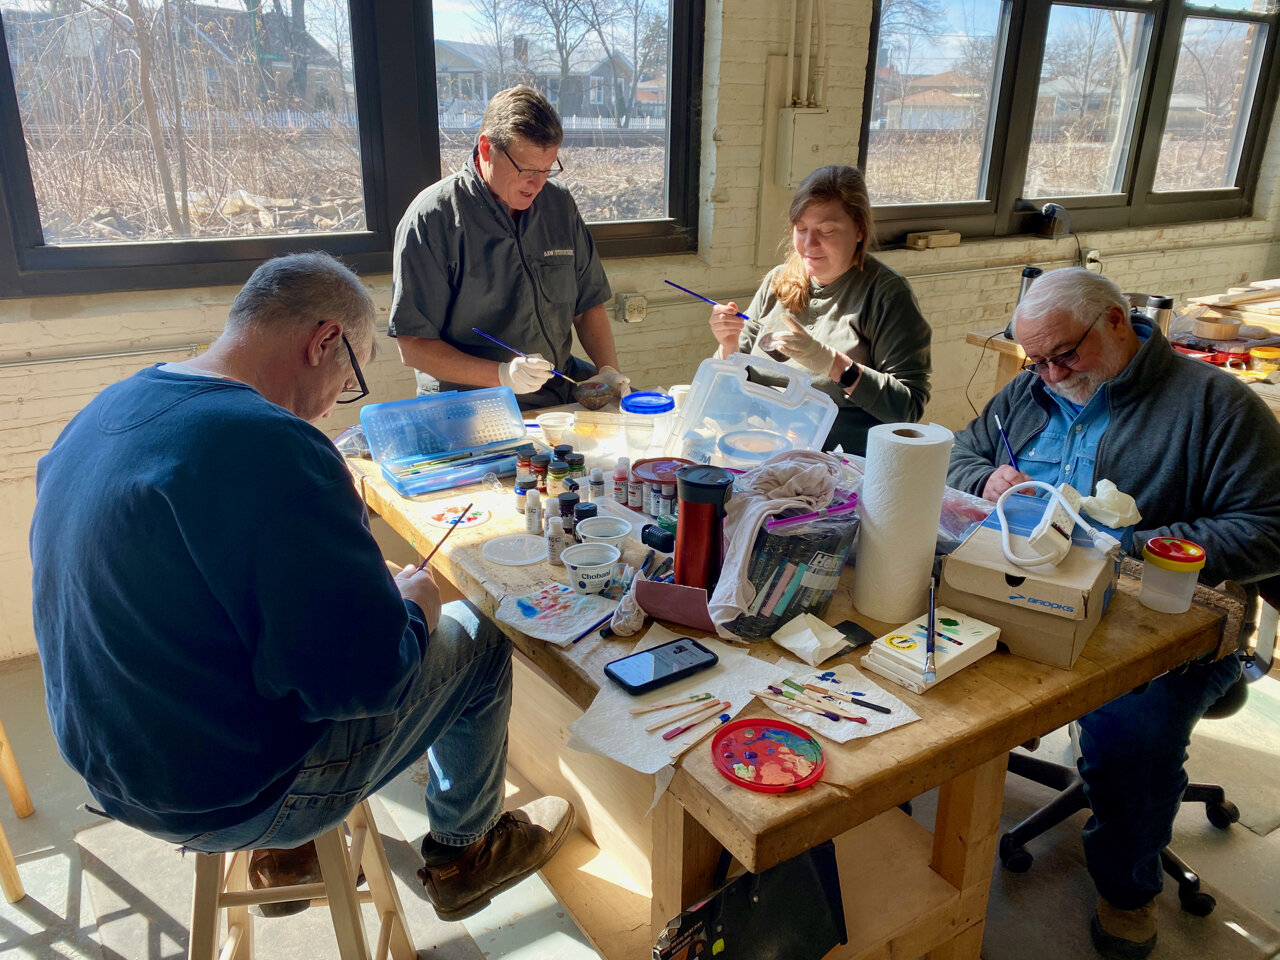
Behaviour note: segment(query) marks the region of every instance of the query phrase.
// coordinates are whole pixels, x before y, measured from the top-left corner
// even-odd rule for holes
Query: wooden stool
[[[20,818],[30,817],[34,808],[2,723],[0,723],[0,777],[3,781],[16,814]],[[16,902],[26,895],[18,873],[16,862],[2,828],[0,826],[0,885],[8,902]]]
[[[349,847],[342,825],[315,838],[323,882],[250,890],[247,880],[250,851],[216,854],[197,854],[188,960],[252,960],[252,928],[249,905],[308,899],[312,905],[328,904],[342,960],[371,960],[359,903],[373,901],[381,918],[375,958],[385,960],[389,953],[393,960],[415,960],[417,953],[408,930],[381,839],[367,801],[363,801],[347,816],[345,824],[350,833]],[[219,954],[220,912],[227,911],[228,935]],[[363,867],[369,890],[357,892],[356,879]]]

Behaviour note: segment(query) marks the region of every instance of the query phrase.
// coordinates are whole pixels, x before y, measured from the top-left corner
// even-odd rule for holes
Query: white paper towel
[[[855,607],[864,615],[887,623],[903,623],[920,615],[928,606],[928,582],[935,548],[948,463],[954,437],[951,431],[937,424],[892,423],[873,426],[868,433],[866,468],[859,506],[860,525],[855,578],[852,595]]]

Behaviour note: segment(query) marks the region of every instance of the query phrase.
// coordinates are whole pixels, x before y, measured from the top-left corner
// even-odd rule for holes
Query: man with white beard
[[[1208,555],[1200,579],[1211,586],[1228,579],[1248,584],[1280,573],[1280,425],[1262,401],[1239,381],[1206,363],[1178,355],[1153,323],[1131,318],[1127,301],[1114,282],[1077,267],[1044,274],[1019,303],[1014,314],[1014,331],[1027,356],[1023,369],[955,439],[947,484],[991,500],[1024,479],[1068,484],[1089,496],[1097,480],[1108,479],[1134,498],[1142,515],[1137,527],[1117,532],[1126,551],[1137,556],[1152,537],[1181,537],[1201,545]],[[1090,932],[1097,951],[1108,958],[1146,958],[1156,942],[1156,901],[1164,880],[1158,853],[1168,843],[1187,778],[1183,768],[1192,727],[1239,675],[1240,663],[1234,654],[1214,662],[1194,661],[1080,718],[1081,771],[1092,813],[1082,832],[1086,862],[1099,894]],[[1013,463],[1001,440],[995,418],[1006,428]]]

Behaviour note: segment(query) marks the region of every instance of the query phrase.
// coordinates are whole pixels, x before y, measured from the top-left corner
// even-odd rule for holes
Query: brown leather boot
[[[1109,960],[1144,960],[1152,951],[1156,943],[1157,935],[1156,927],[1157,903],[1154,899],[1143,906],[1132,910],[1120,910],[1098,895],[1096,912],[1091,923],[1091,938],[1096,950]]]
[[[252,851],[248,871],[250,887],[256,889],[320,882],[322,878],[315,843],[311,841],[298,848],[266,848]],[[250,906],[250,912],[263,917],[281,917],[297,914],[309,906],[310,900],[294,900]]]
[[[427,864],[417,872],[439,917],[447,921],[459,920],[478,912],[490,903],[493,896],[513,886],[538,870],[553,857],[565,840],[574,821],[574,809],[565,799],[550,796],[538,799],[514,811],[504,813],[492,829],[480,840],[461,848],[461,856],[442,864]]]

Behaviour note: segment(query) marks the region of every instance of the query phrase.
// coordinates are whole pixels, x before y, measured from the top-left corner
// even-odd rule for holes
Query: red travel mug
[[[718,580],[723,562],[722,521],[725,514],[724,506],[731,491],[733,475],[723,468],[704,465],[687,465],[676,470],[677,498],[677,528],[674,558],[674,583],[697,587],[711,591]]]

